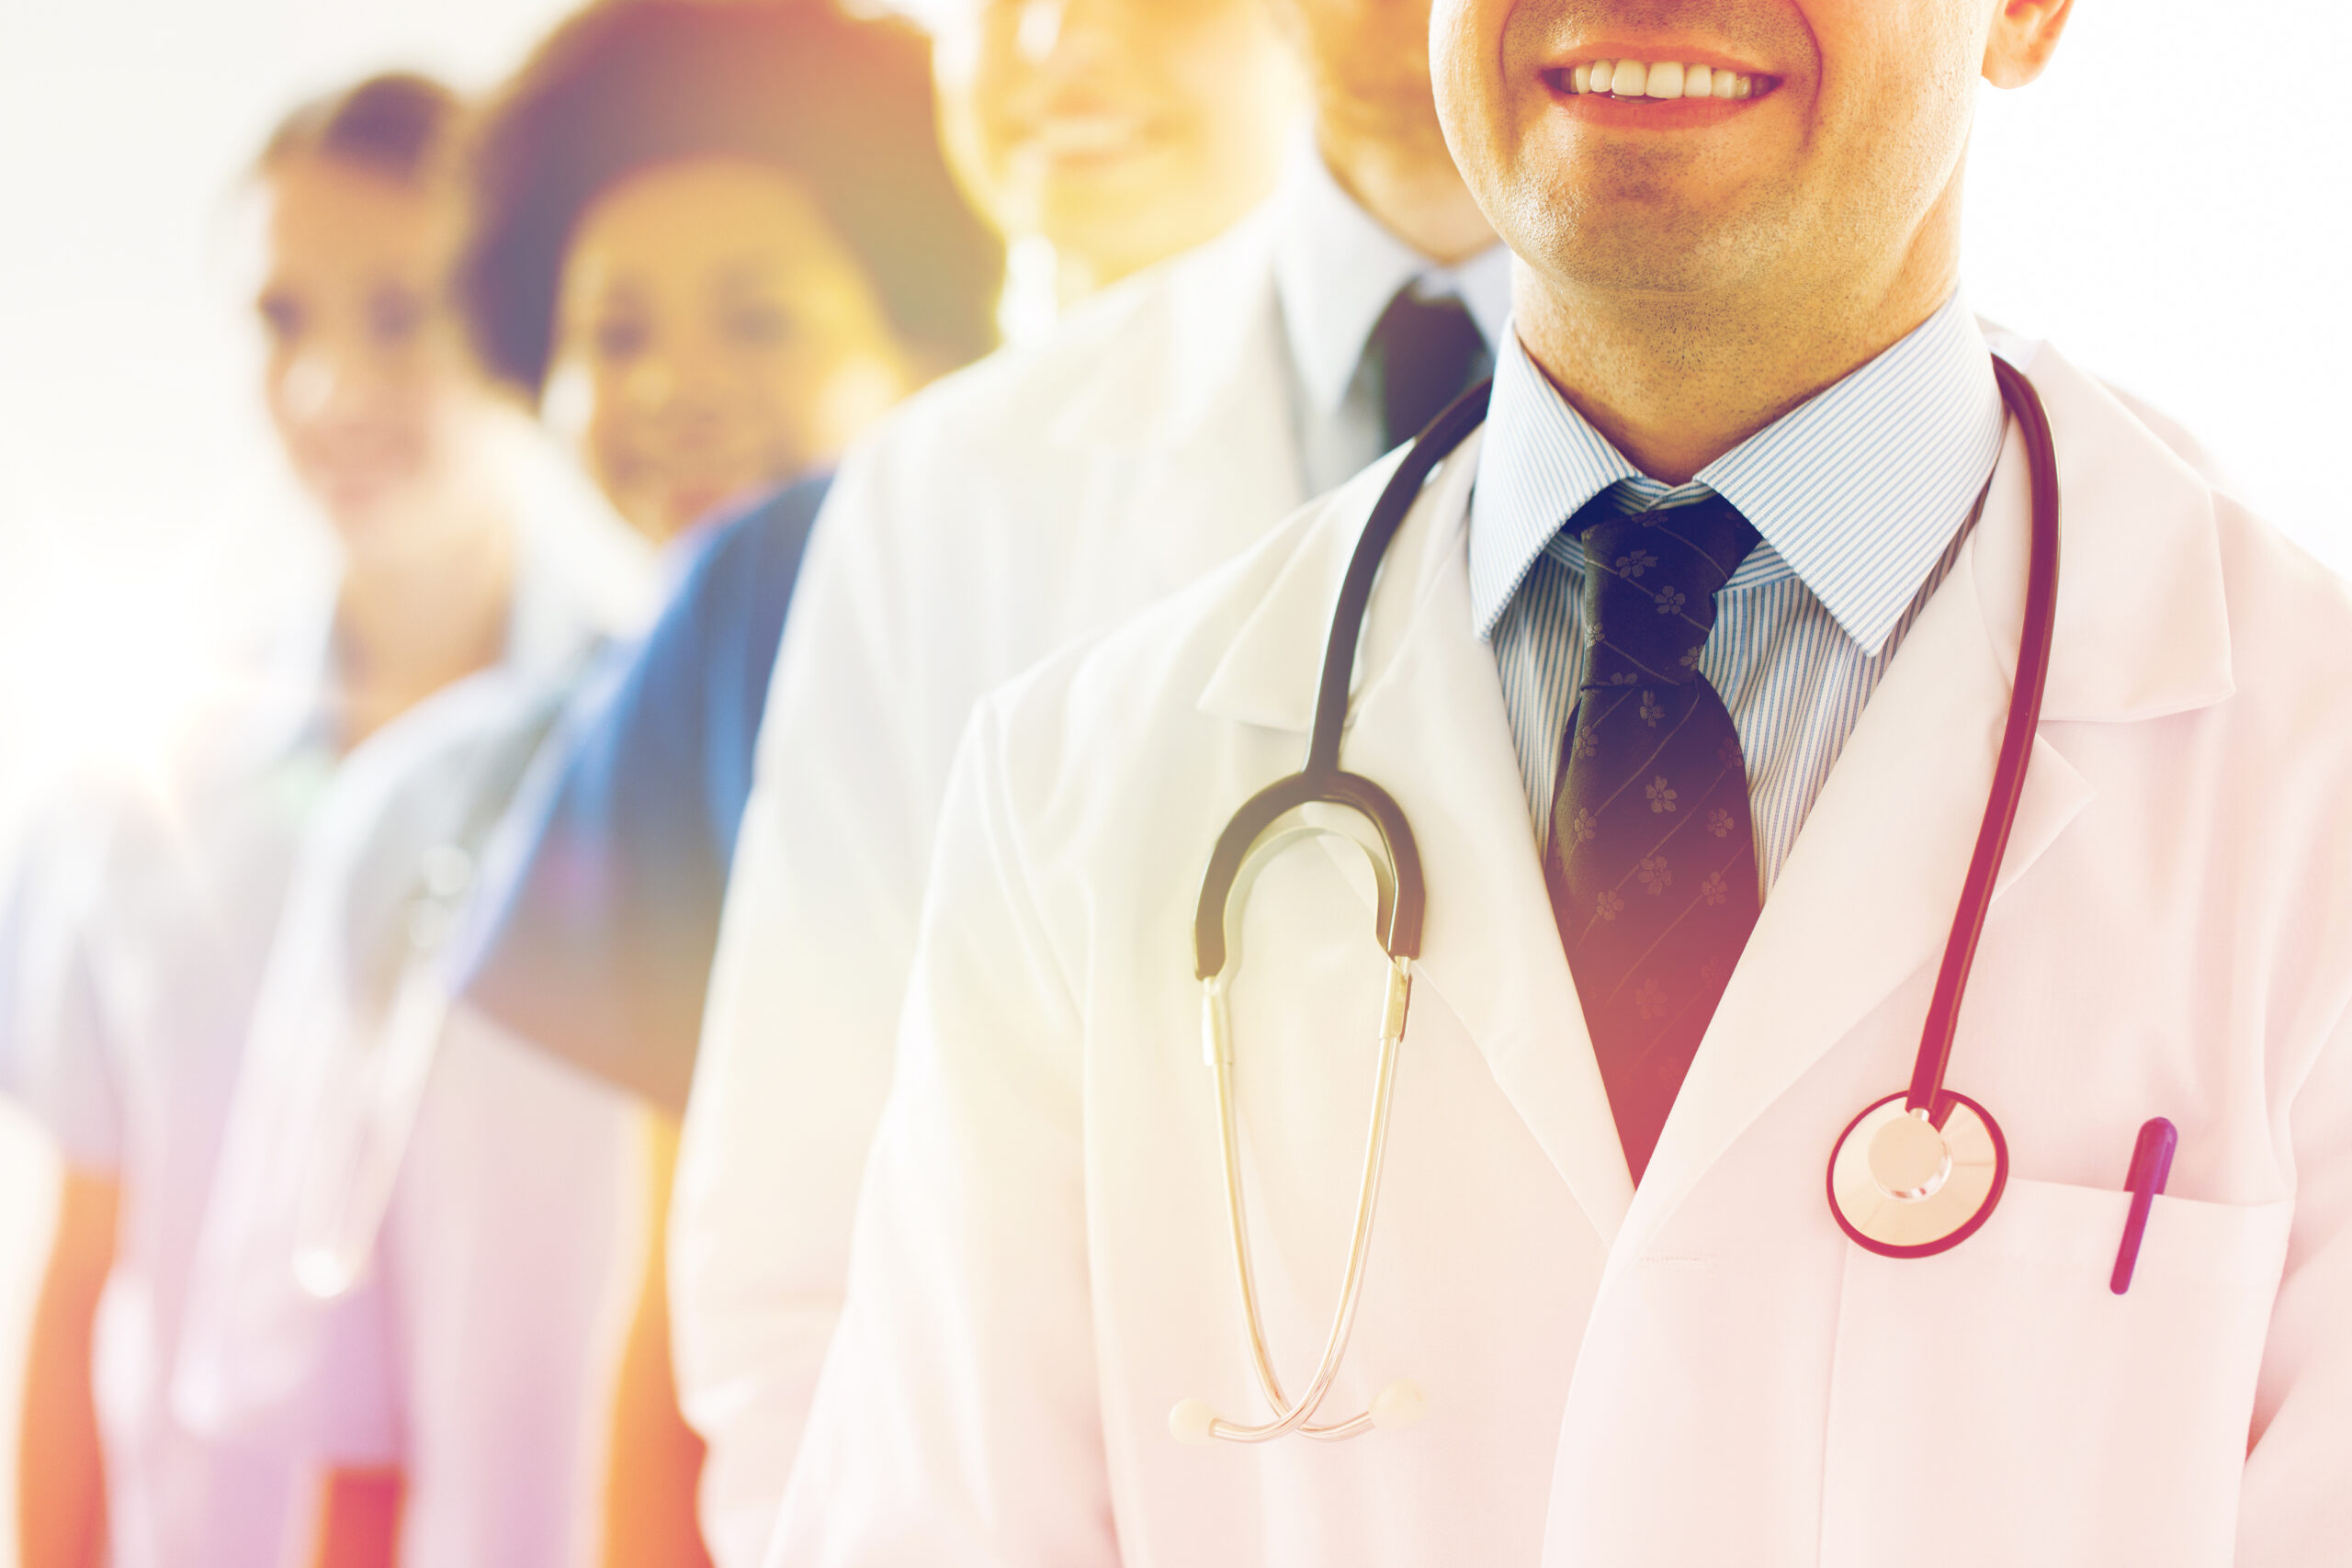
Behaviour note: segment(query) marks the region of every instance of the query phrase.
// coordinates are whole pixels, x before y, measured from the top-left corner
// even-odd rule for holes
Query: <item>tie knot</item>
[[[1716,619],[1715,595],[1761,537],[1729,502],[1712,496],[1692,504],[1631,513],[1619,513],[1604,492],[1572,519],[1569,527],[1581,534],[1587,559],[1582,607],[1590,656],[1586,681],[1589,686],[1639,682],[1681,683],[1695,678],[1698,659]]]
[[[1660,537],[1676,541],[1675,562],[1667,567],[1670,574],[1716,575],[1726,580],[1760,539],[1760,536],[1730,502],[1715,494],[1688,504],[1631,513],[1620,512],[1606,490],[1572,517],[1568,529],[1582,536],[1589,558],[1629,553],[1647,541],[1654,555]]]

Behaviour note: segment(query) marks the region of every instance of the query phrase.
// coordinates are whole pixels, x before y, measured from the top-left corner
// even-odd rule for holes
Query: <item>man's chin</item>
[[[377,546],[388,535],[403,531],[403,521],[417,512],[417,500],[401,482],[380,479],[334,481],[319,486],[314,492],[335,534],[351,549],[364,552]]]
[[[639,525],[659,543],[677,536],[719,511],[738,492],[732,489],[708,484],[697,484],[673,487],[653,497],[644,509]]]
[[[1524,218],[1505,233],[1513,249],[1541,274],[1584,288],[1667,297],[1702,295],[1737,283],[1755,265],[1755,223],[1744,214],[1727,213],[1720,202],[1690,200],[1654,185],[1643,190],[1596,196],[1589,190],[1549,193],[1530,202]]]

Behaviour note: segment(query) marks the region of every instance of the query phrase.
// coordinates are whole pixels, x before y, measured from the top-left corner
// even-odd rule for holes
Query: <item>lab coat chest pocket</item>
[[[1981,1564],[2228,1564],[2232,1554],[2236,1501],[2262,1346],[2285,1255],[2292,1202],[2235,1207],[2163,1196],[2155,1200],[2133,1282],[2120,1297],[2109,1285],[2130,1201],[2127,1193],[2013,1179],[1985,1229],[1950,1252],[1923,1259],[1892,1259],[1849,1248],[1837,1337],[1825,1458],[1821,1563],[1826,1568]]]

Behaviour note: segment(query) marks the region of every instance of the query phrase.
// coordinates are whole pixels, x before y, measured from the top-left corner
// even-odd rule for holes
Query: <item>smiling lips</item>
[[[1601,60],[1548,73],[1557,85],[1572,95],[1608,95],[1618,100],[1676,100],[1689,98],[1747,99],[1756,96],[1758,79],[1753,75],[1700,64]]]
[[[1094,162],[1127,156],[1140,150],[1148,140],[1148,125],[1142,116],[1121,109],[1059,110],[1039,117],[1032,128],[1027,142],[1031,151],[1056,161]]]

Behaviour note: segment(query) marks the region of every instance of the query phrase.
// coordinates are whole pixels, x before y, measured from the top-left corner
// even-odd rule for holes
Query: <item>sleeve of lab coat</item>
[[[899,1042],[899,1070],[860,1205],[848,1300],[782,1515],[768,1568],[865,1568],[919,1562],[937,1568],[1101,1568],[1116,1562],[1101,1420],[1086,1244],[1080,1023],[1071,986],[1040,918],[1010,801],[992,706],[983,706],[966,742],[944,815]]]
[[[732,869],[680,1156],[668,1269],[682,1409],[710,1447],[700,1490],[703,1528],[719,1568],[753,1568],[765,1546],[842,1295],[857,1188],[889,1082],[893,1036],[911,953],[933,823],[954,737],[926,736],[917,626],[906,625],[904,582],[929,564],[897,536],[888,463],[866,453],[851,457],[820,517],[785,633]]]
[[[88,1172],[113,1174],[122,1159],[124,1107],[97,952],[105,916],[104,885],[110,849],[104,832],[79,814],[62,814],[31,837],[0,888],[0,1092],[14,1100],[57,1141],[66,1164]]]
[[[2265,1352],[2242,1495],[2237,1562],[2240,1568],[2319,1568],[2342,1562],[2352,1529],[2352,1016],[2342,1017],[2292,1100],[2290,1125],[2294,1158],[2295,1209],[2285,1269]]]

